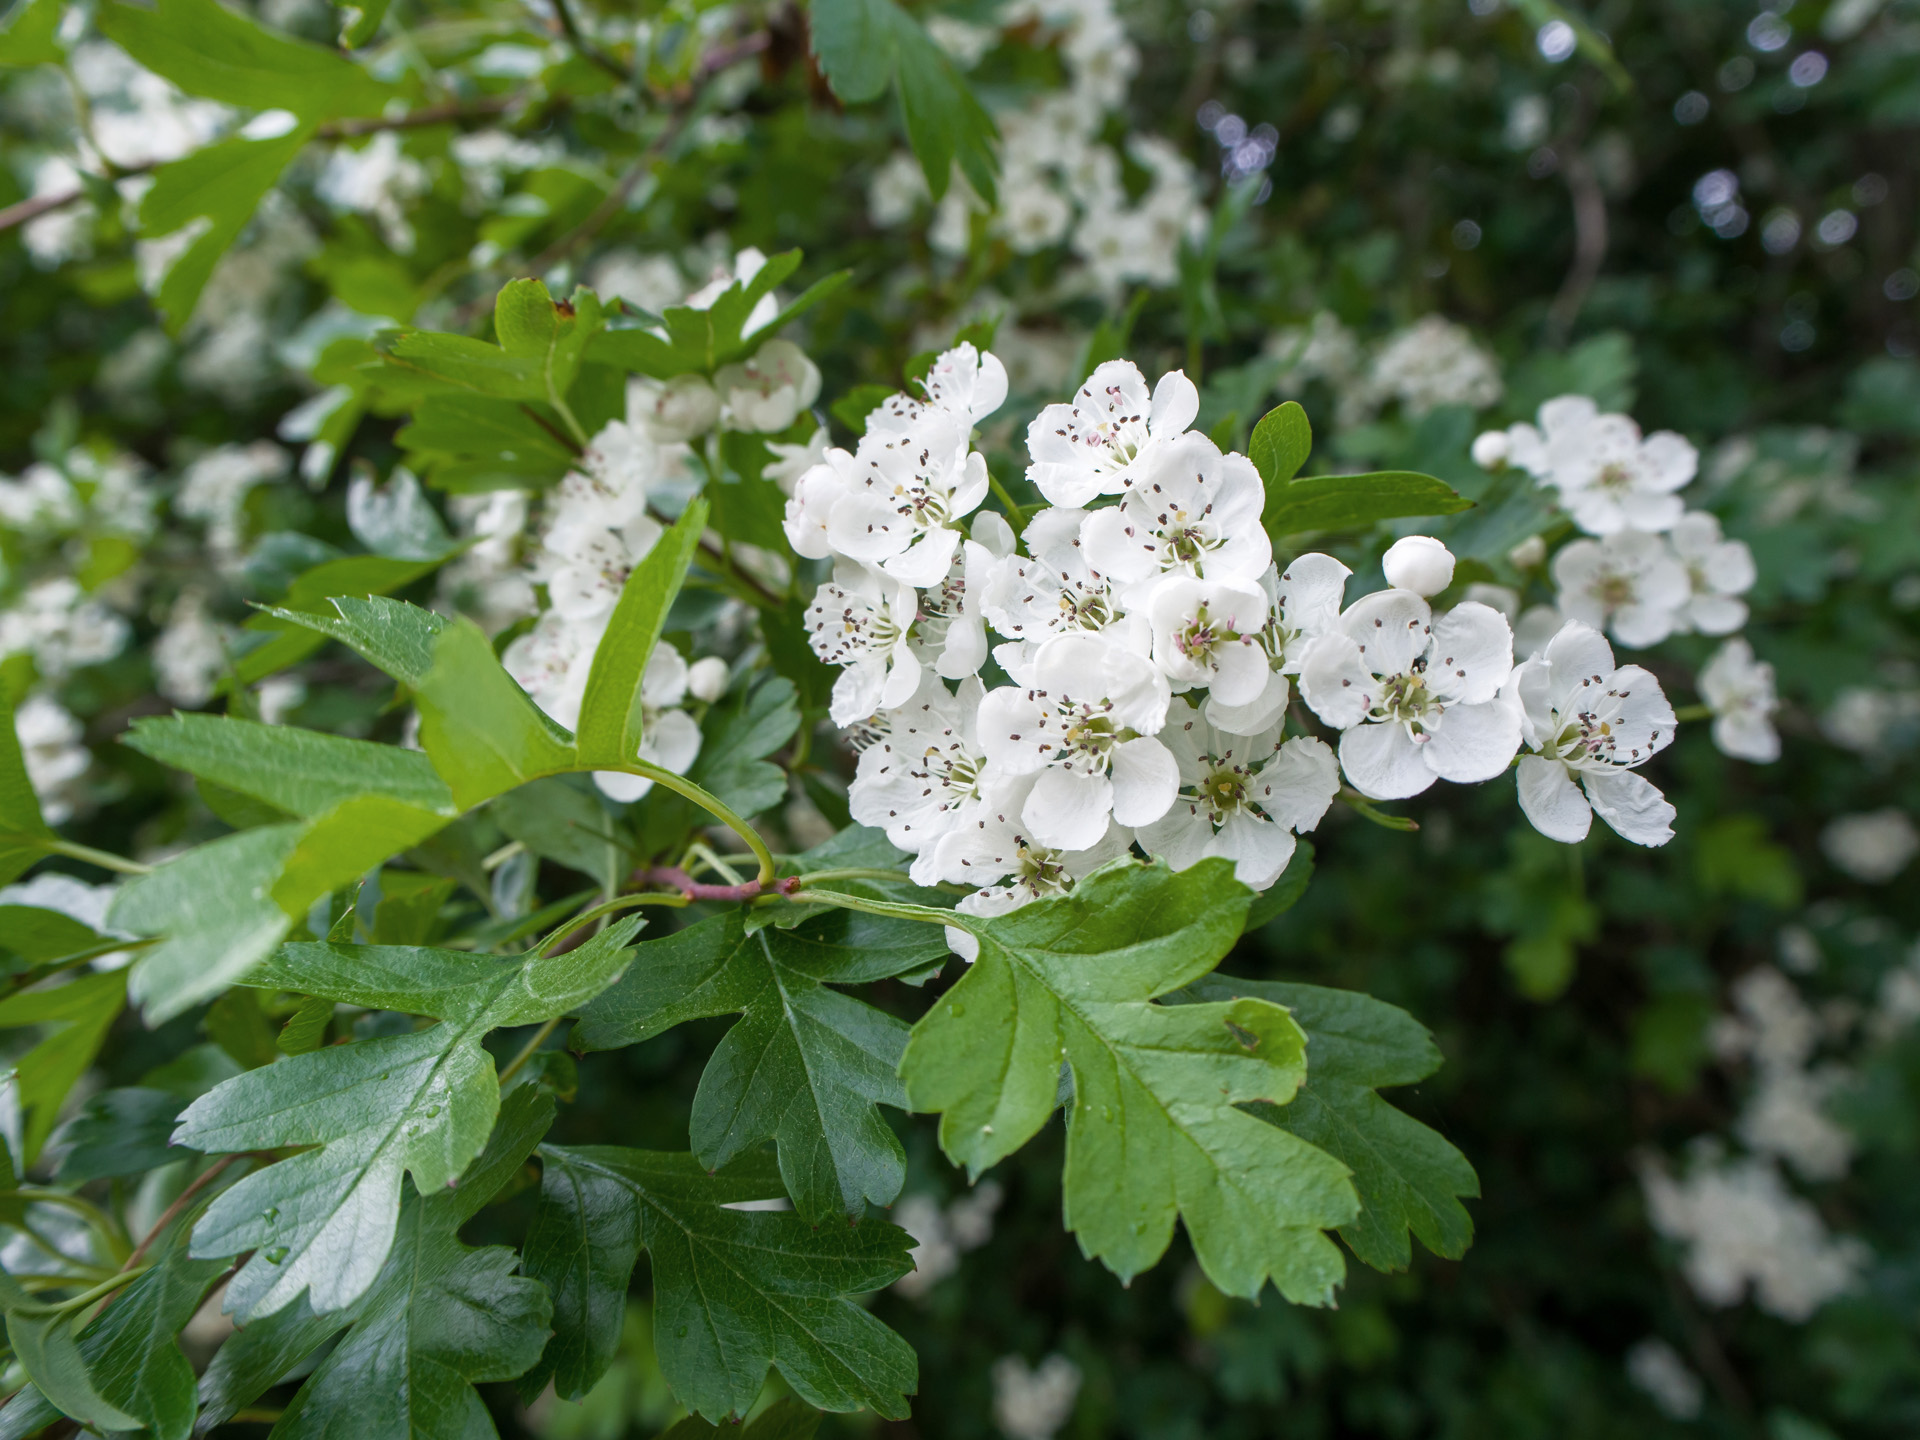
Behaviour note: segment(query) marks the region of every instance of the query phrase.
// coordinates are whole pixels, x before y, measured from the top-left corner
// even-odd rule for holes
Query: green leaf
[[[707,521],[708,506],[697,496],[629,575],[593,658],[580,711],[577,744],[580,765],[619,768],[634,763],[643,735],[641,678],[661,636],[668,609],[681,587]]]
[[[60,64],[66,55],[56,37],[65,9],[64,0],[19,0],[11,10],[5,28],[0,30],[0,67],[27,67],[45,63]]]
[[[191,93],[252,110],[285,109],[307,120],[378,115],[395,91],[367,70],[333,51],[272,32],[212,0],[162,0],[151,9],[109,1],[98,9],[94,20],[102,32],[146,67]]]
[[[722,1208],[729,1203],[778,1198],[782,1187],[765,1156],[747,1156],[713,1175],[693,1155],[601,1147],[568,1148],[543,1147],[543,1194],[527,1241],[527,1268],[555,1294],[555,1337],[546,1355],[562,1394],[582,1394],[607,1367],[617,1340],[625,1293],[639,1245],[649,1251],[654,1289],[655,1349],[664,1375],[683,1405],[713,1421],[745,1413],[762,1389],[770,1365],[809,1405],[841,1413],[867,1407],[886,1419],[905,1419],[918,1376],[914,1352],[900,1337],[846,1297],[879,1289],[911,1270],[909,1235],[873,1218],[814,1228],[795,1213],[744,1212]]]
[[[178,1097],[162,1090],[143,1088],[108,1089],[90,1099],[78,1114],[62,1128],[60,1139],[65,1148],[58,1174],[63,1183],[77,1184],[93,1179],[137,1174],[184,1157],[168,1141],[183,1103]]]
[[[526,403],[467,393],[432,394],[420,401],[409,424],[398,433],[397,441],[438,487],[449,488],[448,475],[477,470],[525,484],[559,479],[577,459],[579,453],[547,418]]]
[[[1304,409],[1297,402],[1289,401],[1267,413],[1254,428],[1249,442],[1248,455],[1261,475],[1269,497],[1292,482],[1310,453],[1312,441],[1311,428]]]
[[[15,1358],[39,1392],[62,1413],[102,1432],[140,1430],[141,1421],[114,1407],[95,1387],[71,1329],[72,1312],[47,1315],[28,1313],[33,1300],[11,1277],[0,1271],[0,1305],[6,1309],[6,1335]]]
[[[1121,861],[1093,873],[1068,896],[1039,902],[1000,917],[944,916],[979,939],[979,960],[915,1027],[901,1069],[914,1110],[941,1112],[940,1139],[947,1154],[976,1174],[1025,1143],[1056,1108],[1061,1060],[1072,1070],[1063,1210],[1084,1251],[1127,1279],[1158,1260],[1180,1215],[1205,1275],[1224,1293],[1255,1298],[1268,1278],[1296,1303],[1328,1303],[1344,1269],[1337,1249],[1321,1231],[1353,1221],[1358,1206],[1343,1164],[1238,1108],[1245,1101],[1289,1101],[1306,1075],[1305,1036],[1280,1006],[1253,997],[1202,1007],[1152,1005],[1150,999],[1191,983],[1212,968],[1240,935],[1250,897],[1225,860],[1210,859],[1182,872]]]
[[[601,1050],[637,1043],[686,1020],[738,1012],[742,1017],[715,1049],[695,1095],[689,1131],[694,1151],[708,1168],[718,1168],[770,1138],[775,1140],[787,1189],[800,1213],[814,1224],[895,1199],[905,1178],[904,1151],[877,1108],[881,1102],[905,1109],[906,1094],[895,1073],[908,1034],[906,1024],[825,985],[862,983],[919,969],[946,952],[939,928],[843,911],[821,916],[792,931],[770,928],[748,935],[738,909],[641,947],[641,962],[585,1012],[570,1044],[578,1050]]]
[[[706,720],[703,745],[689,776],[741,816],[751,818],[785,800],[789,786],[785,770],[764,760],[792,739],[801,722],[793,683],[776,675],[715,706]]]
[[[251,829],[201,845],[128,882],[116,894],[108,915],[111,926],[140,935],[164,937],[134,962],[128,986],[130,998],[142,1006],[149,1023],[157,1024],[226,989],[269,953],[291,929],[292,919],[273,899],[272,890],[303,837],[305,827],[292,823]]]
[[[509,837],[520,842],[536,855],[563,864],[594,880],[597,886],[611,892],[635,863],[629,838],[616,830],[615,820],[590,784],[554,776],[522,786],[494,800],[486,811]]]
[[[116,948],[119,943],[101,936],[86,925],[61,912],[27,905],[0,905],[0,956],[9,955],[21,968],[36,968],[90,952],[104,952]]]
[[[237,1076],[200,1098],[183,1114],[174,1141],[214,1153],[289,1146],[318,1146],[249,1176],[215,1199],[193,1233],[195,1255],[224,1256],[257,1251],[229,1285],[227,1307],[247,1318],[273,1314],[305,1293],[316,1313],[338,1309],[358,1299],[377,1276],[392,1244],[404,1170],[424,1196],[454,1184],[485,1143],[496,1116],[500,1096],[492,1059],[480,1043],[490,1029],[551,1019],[574,1011],[624,971],[639,918],[629,916],[563,956],[494,958],[414,947],[357,947],[323,943],[287,945],[257,975],[258,984],[375,1008],[433,1015],[444,1022],[427,1030],[322,1049]]]
[[[514,1274],[518,1256],[503,1246],[469,1249],[457,1240],[457,1229],[517,1174],[553,1119],[552,1098],[522,1086],[501,1100],[499,1124],[459,1189],[405,1199],[391,1252],[372,1287],[350,1308],[317,1317],[300,1301],[243,1328],[223,1345],[202,1381],[202,1430],[211,1429],[260,1396],[344,1328],[346,1332],[300,1387],[271,1433],[278,1440],[486,1440],[497,1433],[473,1384],[513,1379],[535,1362],[545,1341],[552,1307],[541,1284]]]
[[[321,648],[326,637],[300,625],[291,625],[284,615],[289,611],[334,618],[334,598],[383,596],[428,575],[460,551],[454,546],[445,554],[432,560],[409,560],[373,555],[338,557],[323,562],[298,575],[277,609],[263,609],[247,621],[245,629],[282,632],[238,658],[234,666],[234,683],[246,686],[304,659]]]
[[[27,774],[17,734],[13,706],[4,686],[0,686],[0,884],[10,883],[44,854],[43,841],[53,836],[43,820],[36,793]]]
[[[262,200],[314,132],[309,124],[268,140],[235,136],[197,150],[159,169],[139,211],[141,232],[147,239],[171,234],[196,221],[206,220],[206,227],[168,268],[155,299],[171,334],[178,335],[187,323],[220,258],[238,238]],[[125,7],[110,4],[101,14],[102,28],[108,28],[108,18]],[[205,0],[188,0],[195,8]],[[221,15],[232,14],[215,5]]]
[[[1270,487],[1261,522],[1271,535],[1278,537],[1309,531],[1354,529],[1369,526],[1383,519],[1451,514],[1470,508],[1473,503],[1433,476],[1404,471],[1387,471],[1356,475],[1312,477]]]
[[[1313,873],[1315,852],[1311,842],[1300,840],[1287,867],[1273,885],[1255,897],[1249,909],[1245,928],[1249,932],[1259,929],[1296,904],[1306,891]]]
[[[1415,1083],[1438,1069],[1442,1058],[1429,1033],[1406,1012],[1363,994],[1308,985],[1213,978],[1193,987],[1190,993],[1204,1000],[1223,1001],[1250,995],[1288,1007],[1308,1035],[1308,1080],[1286,1107],[1255,1106],[1259,1117],[1333,1155],[1352,1169],[1361,1204],[1361,1214],[1339,1232],[1360,1259],[1375,1269],[1404,1270],[1411,1261],[1409,1230],[1437,1255],[1457,1260],[1472,1242],[1473,1221],[1457,1197],[1478,1197],[1479,1181],[1463,1155],[1443,1137],[1382,1100],[1375,1088]]]
[[[177,714],[170,717],[136,719],[124,743],[157,761],[253,797],[292,815],[312,818],[363,795],[380,795],[451,818],[456,814],[451,794],[424,753],[296,728],[201,714]]]
[[[946,55],[916,19],[890,0],[814,0],[810,7],[812,50],[836,96],[849,104],[877,100],[891,81],[899,97],[908,134],[935,200],[943,196],[956,163],[984,200],[995,199],[993,142],[997,137],[994,124]]]
[[[661,1435],[660,1440],[702,1440],[725,1433],[739,1440],[812,1440],[823,1416],[790,1397],[783,1397],[772,1404],[739,1430],[729,1427],[725,1430],[696,1416],[685,1417]]]
[[[434,640],[432,667],[417,685],[416,704],[421,716],[420,744],[452,791],[456,805],[463,811],[538,776],[574,768],[575,756],[564,731],[547,718],[501,665],[487,636],[474,622],[461,616],[449,624]]]
[[[44,1037],[11,1064],[7,1080],[21,1112],[19,1165],[24,1170],[35,1162],[73,1085],[92,1062],[125,1002],[126,978],[123,972],[84,974],[62,984],[16,993],[0,1001],[0,1028],[47,1026]]]
[[[433,665],[435,644],[449,622],[437,613],[384,597],[351,598],[342,596],[329,599],[326,611],[305,612],[296,608],[263,607],[263,613],[343,642],[391,677],[415,688],[424,683]]]
[[[588,342],[603,325],[601,306],[593,292],[578,287],[569,301],[554,301],[543,283],[534,279],[511,280],[496,296],[495,335],[508,355],[533,361],[540,385],[539,396],[571,420],[564,398],[577,378]]]

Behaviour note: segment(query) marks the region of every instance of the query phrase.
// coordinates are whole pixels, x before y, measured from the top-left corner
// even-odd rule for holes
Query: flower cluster
[[[1270,336],[1266,352],[1279,366],[1275,384],[1283,396],[1297,396],[1313,381],[1329,385],[1334,397],[1336,423],[1345,428],[1364,424],[1388,404],[1396,404],[1405,415],[1416,418],[1442,406],[1488,407],[1499,400],[1504,390],[1496,362],[1465,327],[1431,314],[1389,336],[1369,353],[1359,337],[1331,312],[1321,311],[1306,324],[1281,330]]]
[[[912,854],[915,880],[977,886],[960,908],[991,914],[1070,888],[1077,878],[1136,847],[1180,869],[1217,854],[1252,888],[1271,886],[1346,782],[1365,800],[1408,799],[1439,782],[1484,783],[1518,763],[1522,809],[1542,832],[1569,843],[1584,838],[1595,810],[1624,837],[1651,846],[1671,838],[1672,808],[1636,770],[1673,739],[1676,717],[1650,672],[1615,665],[1607,640],[1585,622],[1567,618],[1544,652],[1515,668],[1513,632],[1501,611],[1471,598],[1437,611],[1432,600],[1452,584],[1454,557],[1431,537],[1403,537],[1384,556],[1387,588],[1344,603],[1349,567],[1315,552],[1277,563],[1261,518],[1265,490],[1253,463],[1194,430],[1198,392],[1178,370],[1151,386],[1129,361],[1102,363],[1067,402],[1046,406],[1027,426],[1028,480],[1048,503],[1014,532],[1004,515],[981,509],[992,483],[971,431],[1005,401],[1001,362],[964,344],[939,356],[916,398],[899,393],[872,411],[855,450],[832,450],[798,479],[785,529],[798,555],[834,564],[806,615],[815,652],[840,669],[830,711],[861,748],[850,811]],[[1294,691],[1338,743],[1287,728]]]

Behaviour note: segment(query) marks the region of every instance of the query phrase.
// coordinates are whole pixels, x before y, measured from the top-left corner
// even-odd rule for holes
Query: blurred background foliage
[[[60,16],[64,66],[34,63],[17,0],[1,59],[0,206],[85,194],[0,236],[0,470],[13,477],[0,518],[0,682],[17,703],[44,696],[41,772],[78,841],[156,853],[218,830],[213,809],[114,739],[134,715],[214,703],[394,739],[403,721],[357,666],[315,660],[278,689],[214,696],[247,601],[279,601],[300,572],[370,545],[346,512],[347,481],[400,463],[395,421],[371,413],[327,440],[327,346],[399,322],[476,329],[504,278],[585,279],[648,310],[677,299],[743,247],[806,252],[796,283],[853,272],[802,327],[830,400],[861,384],[897,384],[911,357],[990,317],[1022,411],[1062,394],[1103,355],[1184,367],[1203,385],[1203,425],[1239,440],[1278,393],[1300,397],[1316,425],[1318,469],[1413,466],[1486,496],[1469,441],[1569,390],[1690,436],[1704,452],[1699,494],[1761,561],[1749,638],[1779,676],[1784,758],[1764,769],[1726,759],[1694,725],[1659,766],[1680,838],[1648,853],[1601,833],[1578,853],[1535,836],[1503,794],[1431,793],[1417,834],[1378,834],[1340,808],[1316,837],[1315,884],[1227,963],[1229,972],[1366,989],[1433,1027],[1447,1066],[1399,1101],[1462,1148],[1482,1176],[1473,1250],[1386,1277],[1356,1268],[1336,1311],[1224,1300],[1178,1254],[1124,1290],[1059,1228],[1057,1127],[968,1196],[923,1123],[899,1116],[928,1276],[877,1305],[922,1355],[920,1398],[898,1434],[1177,1437],[1763,1435],[1775,1440],[1915,1434],[1920,1421],[1920,892],[1911,881],[1920,713],[1920,5],[1913,0],[1603,0],[1578,13],[1546,0],[1121,0],[1104,54],[1072,60],[1047,38],[1058,6],[915,7],[1006,136],[994,210],[960,177],[934,202],[892,103],[840,105],[810,56],[805,10],[686,0],[394,4],[367,53],[403,113],[440,107],[444,122],[335,130],[300,153],[187,315],[163,310],[165,259],[129,216],[142,172],[237,123],[128,65],[80,6]],[[1761,970],[1790,975],[1844,1154],[1789,1181],[1830,1233],[1857,1241],[1848,1289],[1807,1313],[1699,1289],[1674,1228],[1650,1220],[1651,1175],[1750,1151],[1764,1007],[1738,982]],[[582,1063],[557,1139],[681,1147],[698,1070],[719,1028],[698,1025]],[[1109,152],[1134,262],[1114,261],[1031,192],[1036,98],[1107,83],[1085,133]],[[503,1433],[586,1440],[653,1432],[677,1413],[651,1361],[641,1279],[622,1361],[586,1403],[517,1405],[509,1385],[488,1392]],[[219,1006],[149,1032],[123,1016],[95,1078],[197,1094],[266,1029]],[[1508,556],[1526,517],[1449,540],[1488,582],[1541,586]],[[1763,1272],[1796,1242],[1728,1208],[1708,1225]],[[262,0],[258,19],[330,43],[342,16],[317,0]],[[1462,325],[1424,371],[1402,342],[1433,315]],[[1683,706],[1709,641],[1676,641],[1668,689]],[[797,794],[783,822],[805,840],[831,783]],[[996,475],[1020,474],[1016,435],[988,430]],[[457,534],[468,501],[433,497]]]

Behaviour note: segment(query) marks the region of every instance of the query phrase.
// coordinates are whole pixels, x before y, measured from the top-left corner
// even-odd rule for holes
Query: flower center
[[[1381,678],[1381,693],[1371,713],[1374,719],[1405,724],[1415,740],[1424,740],[1445,707],[1440,697],[1428,686],[1424,676],[1425,660],[1416,660],[1409,672]]]
[[[1610,609],[1617,609],[1634,603],[1636,599],[1635,587],[1630,577],[1618,574],[1606,574],[1599,579],[1594,588],[1594,593],[1604,606]]]
[[[1211,663],[1213,655],[1219,647],[1238,641],[1241,637],[1227,622],[1215,622],[1210,615],[1208,606],[1204,603],[1198,607],[1192,620],[1174,635],[1175,645],[1179,652],[1198,664],[1205,665]]]
[[[1023,839],[1017,842],[1019,869],[1013,885],[1036,897],[1062,893],[1070,887],[1072,878],[1060,860],[1060,852],[1030,844]]]

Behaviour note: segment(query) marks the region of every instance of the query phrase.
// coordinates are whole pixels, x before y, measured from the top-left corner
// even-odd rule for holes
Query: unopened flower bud
[[[1478,466],[1491,471],[1503,468],[1508,460],[1510,452],[1510,439],[1507,433],[1501,430],[1491,430],[1482,433],[1472,442],[1471,457]]]
[[[1510,550],[1507,557],[1510,563],[1522,570],[1534,569],[1545,561],[1547,552],[1546,542],[1543,537],[1535,535],[1519,543]]]
[[[1390,585],[1426,597],[1439,593],[1451,583],[1455,566],[1454,555],[1440,542],[1430,536],[1405,536],[1390,547],[1383,558],[1383,569]]]
[[[712,385],[702,376],[687,373],[662,383],[646,382],[630,391],[630,409],[635,411],[651,438],[661,443],[683,443],[712,429],[719,419],[721,399]]]
[[[731,678],[729,665],[724,659],[709,656],[695,661],[689,668],[687,684],[689,692],[700,701],[711,703],[719,699],[726,690]]]

